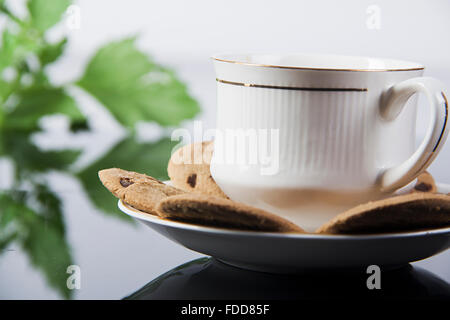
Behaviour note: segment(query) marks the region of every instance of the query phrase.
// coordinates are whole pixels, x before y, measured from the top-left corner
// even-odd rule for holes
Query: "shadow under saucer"
[[[265,299],[269,300],[290,299],[430,299],[450,299],[450,285],[432,273],[423,269],[409,265],[393,270],[385,270],[381,267],[381,289],[368,289],[366,282],[371,275],[366,273],[366,269],[356,270],[323,271],[315,273],[307,273],[299,275],[284,275],[250,271],[230,266],[210,257],[204,257],[181,265],[165,273],[124,299],[148,300],[159,299],[184,300],[203,299]]]

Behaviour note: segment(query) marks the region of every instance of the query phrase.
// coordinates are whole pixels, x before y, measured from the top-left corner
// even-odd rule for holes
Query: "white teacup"
[[[359,203],[384,197],[415,179],[435,158],[447,137],[450,126],[448,119],[449,108],[443,84],[437,80],[422,76],[424,67],[412,62],[374,58],[324,55],[264,55],[224,54],[213,57],[217,80],[217,132],[211,168],[212,177],[230,198],[280,214],[311,232],[337,214]],[[416,92],[423,92],[428,98],[431,114],[427,133],[419,148],[415,151],[416,98],[408,99]]]

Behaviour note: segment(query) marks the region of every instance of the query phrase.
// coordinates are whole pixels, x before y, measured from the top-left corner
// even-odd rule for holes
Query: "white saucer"
[[[450,227],[423,231],[413,232],[366,235],[326,235],[304,234],[286,234],[231,230],[208,227],[164,220],[152,215],[137,210],[119,201],[118,205],[121,211],[142,222],[164,236],[190,249],[216,258],[228,264],[247,269],[276,273],[295,273],[320,269],[358,268],[374,264],[386,267],[395,267],[426,258],[446,250],[450,247]],[[439,191],[449,190],[447,185],[439,185]]]

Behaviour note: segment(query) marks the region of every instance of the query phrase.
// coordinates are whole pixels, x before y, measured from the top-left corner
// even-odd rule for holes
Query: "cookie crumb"
[[[193,188],[195,188],[197,179],[197,174],[194,173],[194,174],[189,175],[187,179],[187,183]]]

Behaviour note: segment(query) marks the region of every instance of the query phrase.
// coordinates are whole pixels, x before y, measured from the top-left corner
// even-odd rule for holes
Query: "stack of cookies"
[[[204,142],[189,145],[179,149],[172,155],[168,167],[168,173],[171,180],[171,186],[149,176],[116,168],[101,170],[98,175],[105,187],[115,196],[136,209],[169,220],[215,227],[243,230],[292,233],[306,233],[301,227],[275,214],[250,206],[229,199],[212,178],[209,168],[213,150],[213,142]],[[335,234],[363,234],[407,231],[450,226],[450,194],[438,194],[434,179],[429,173],[423,173],[418,179],[414,188],[410,193],[360,205],[340,214],[316,230],[316,233]]]
[[[124,202],[137,209],[169,220],[226,228],[245,230],[276,232],[304,232],[301,228],[283,218],[260,209],[230,200],[224,197],[210,195],[199,192],[190,192],[166,184],[148,176],[115,168],[100,171],[99,176],[105,187]],[[193,187],[188,182],[189,188]]]

